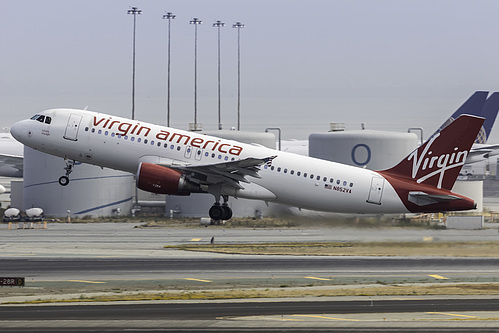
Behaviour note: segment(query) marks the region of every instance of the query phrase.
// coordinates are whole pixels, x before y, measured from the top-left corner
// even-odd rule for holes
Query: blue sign
[[[361,166],[367,165],[370,161],[371,157],[371,151],[368,145],[364,144],[358,144],[354,146],[352,150],[351,155],[352,160],[356,165]],[[358,161],[356,157],[356,153],[359,148],[361,152],[365,150],[366,154],[367,152],[367,158],[364,160],[366,161]]]

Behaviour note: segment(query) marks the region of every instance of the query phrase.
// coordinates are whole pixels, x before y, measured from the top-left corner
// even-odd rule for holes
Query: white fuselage
[[[264,158],[275,156],[270,165],[261,166],[258,173],[261,178],[246,177],[252,184],[240,183],[245,189],[238,192],[236,196],[277,202],[307,209],[335,212],[362,213],[404,213],[408,211],[389,182],[377,172],[332,162],[210,136],[197,132],[190,132],[89,111],[66,109],[55,109],[39,113],[51,118],[50,123],[33,120],[20,121],[12,128],[12,132],[19,141],[35,149],[61,157],[104,167],[136,173],[140,162],[147,162],[164,165],[207,165],[244,159],[249,157]],[[269,197],[267,190],[275,196]]]

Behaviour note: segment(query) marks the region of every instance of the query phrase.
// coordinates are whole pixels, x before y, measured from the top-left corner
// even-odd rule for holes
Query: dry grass
[[[209,291],[191,291],[176,293],[146,293],[130,295],[108,295],[89,297],[82,296],[78,298],[54,300],[54,299],[30,301],[28,302],[13,302],[9,304],[61,303],[62,302],[96,302],[129,301],[172,300],[204,300],[227,299],[275,298],[319,297],[348,296],[403,296],[438,295],[499,295],[499,283],[486,283],[484,284],[449,284],[427,285],[412,285],[378,286],[335,289],[320,289],[304,288],[294,289],[290,288],[259,290],[231,290]]]
[[[322,242],[300,243],[268,243],[246,244],[190,244],[175,246],[165,246],[165,248],[171,248],[190,251],[215,252],[219,253],[238,254],[281,255],[308,255],[331,256],[425,256],[472,257],[499,257],[499,242],[485,241],[476,241],[474,242]]]

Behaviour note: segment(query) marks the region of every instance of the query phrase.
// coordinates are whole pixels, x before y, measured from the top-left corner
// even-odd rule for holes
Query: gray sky
[[[204,21],[198,28],[198,120],[206,130],[217,129],[217,29],[211,26],[217,19],[227,23],[222,30],[222,119],[225,130],[237,124],[237,30],[231,27],[238,20],[247,26],[241,30],[241,96],[242,130],[262,131],[267,127],[281,126],[284,138],[305,139],[310,132],[327,132],[330,122],[345,122],[348,129],[360,129],[360,123],[365,122],[368,129],[406,131],[408,127],[423,127],[427,137],[476,90],[499,90],[499,42],[498,1],[426,0],[410,1],[334,0],[177,0],[167,1],[145,0],[84,0],[3,0],[0,18],[0,102],[4,127],[44,109],[63,107],[83,108],[126,117],[131,116],[132,16],[126,12],[133,5],[144,11],[137,18],[136,61],[136,119],[163,124],[166,120],[166,53],[167,21],[161,17],[169,10],[178,16],[172,22],[171,59],[172,81],[171,90],[172,126],[186,129],[194,117],[193,87],[194,83],[194,26],[188,23],[194,16]],[[498,130],[493,132],[492,140],[499,141]]]

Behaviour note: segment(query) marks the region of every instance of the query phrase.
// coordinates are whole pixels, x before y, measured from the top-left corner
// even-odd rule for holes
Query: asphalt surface
[[[378,241],[386,240],[419,241],[424,239],[452,241],[467,240],[499,240],[497,228],[482,230],[359,229],[355,228],[266,229],[182,228],[160,229],[141,229],[132,224],[106,223],[102,224],[49,224],[48,230],[0,229],[0,275],[26,276],[26,288],[0,288],[0,332],[68,332],[106,331],[110,332],[159,330],[169,332],[232,332],[279,331],[304,332],[333,330],[359,332],[407,332],[417,330],[428,332],[468,332],[473,331],[490,332],[499,330],[499,297],[489,296],[392,297],[314,298],[288,300],[200,301],[107,303],[103,304],[13,305],[6,302],[54,298],[66,299],[105,292],[204,290],[226,288],[343,288],[359,285],[382,284],[393,285],[498,282],[499,258],[454,258],[434,257],[303,257],[229,255],[187,252],[165,249],[164,245],[209,242],[214,236],[216,242],[239,243],[296,241]]]

